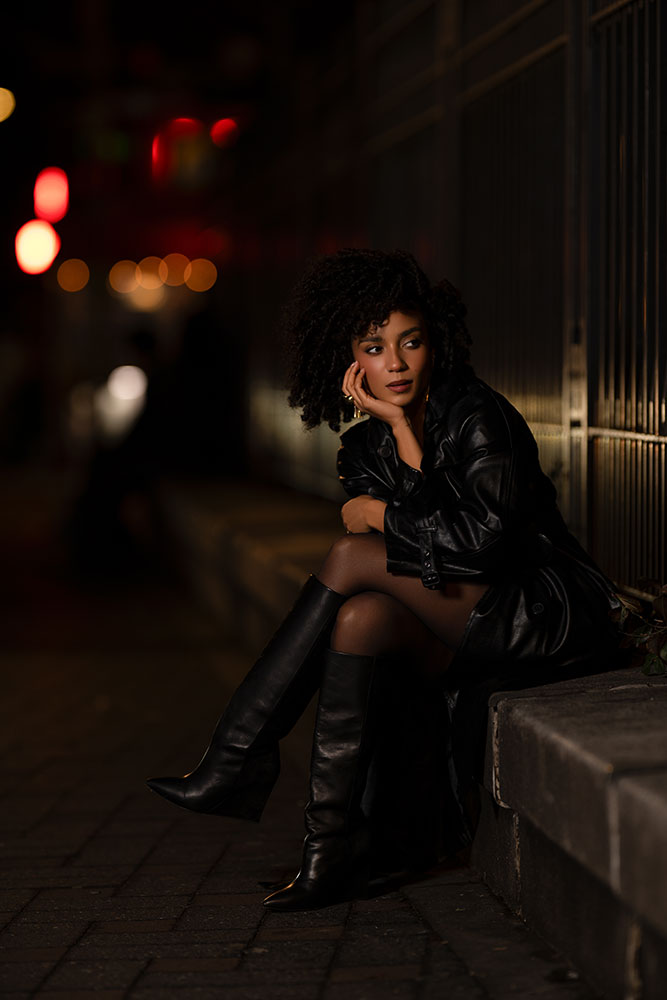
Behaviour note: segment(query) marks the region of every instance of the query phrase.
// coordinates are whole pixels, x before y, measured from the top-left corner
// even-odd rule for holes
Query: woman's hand
[[[355,405],[363,412],[380,419],[390,425],[396,442],[399,455],[404,462],[420,472],[423,455],[423,450],[403,409],[398,405],[388,401],[380,400],[368,393],[363,386],[365,369],[355,360],[346,371],[342,385],[343,394],[352,398]]]
[[[341,509],[341,516],[345,527],[348,533],[359,533],[368,532],[374,529],[382,532],[384,527],[384,515],[386,507],[385,503],[368,495],[361,495],[346,502]]]
[[[406,422],[405,413],[401,407],[391,402],[380,400],[367,392],[363,384],[365,373],[365,368],[361,368],[358,361],[354,361],[346,371],[342,384],[343,394],[347,397],[352,397],[355,406],[364,413],[378,418],[393,427]]]

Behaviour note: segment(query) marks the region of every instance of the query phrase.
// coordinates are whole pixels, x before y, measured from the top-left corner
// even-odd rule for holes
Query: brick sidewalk
[[[179,997],[306,1000],[457,997],[498,999],[512,996],[588,1000],[594,996],[562,960],[506,911],[469,868],[444,870],[381,897],[302,914],[265,913],[258,882],[295,873],[299,862],[305,789],[305,764],[286,753],[282,777],[260,824],[185,813],[151,794],[142,783],[149,773],[181,773],[195,765],[230,687],[228,682],[250,666],[242,652],[226,648],[216,628],[175,587],[149,579],[105,592],[62,585],[58,566],[32,572],[23,565],[12,578],[13,611],[1,657],[3,672],[0,808],[2,996],[11,1000],[36,996],[105,1000]]]

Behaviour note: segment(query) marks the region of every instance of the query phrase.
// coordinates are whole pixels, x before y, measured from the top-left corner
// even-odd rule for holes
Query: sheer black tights
[[[322,583],[349,598],[342,606],[338,614],[331,638],[331,647],[341,652],[375,655],[406,650],[414,654],[431,670],[445,669],[459,643],[471,611],[486,589],[485,585],[465,583],[448,583],[439,590],[430,590],[424,587],[419,578],[392,574],[387,571],[385,542],[382,535],[369,533],[344,535],[332,547],[318,575]]]

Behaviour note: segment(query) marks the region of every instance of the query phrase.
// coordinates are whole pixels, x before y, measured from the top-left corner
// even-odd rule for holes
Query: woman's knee
[[[349,598],[341,607],[338,612],[332,635],[332,648],[345,652],[374,653],[389,648],[394,640],[393,631],[395,616],[392,607],[396,602],[391,598],[379,593],[364,592]]]

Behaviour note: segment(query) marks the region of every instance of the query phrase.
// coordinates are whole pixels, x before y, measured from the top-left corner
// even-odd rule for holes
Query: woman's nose
[[[397,353],[387,354],[387,360],[388,362],[387,367],[389,371],[396,371],[403,370],[406,366],[404,359]]]

